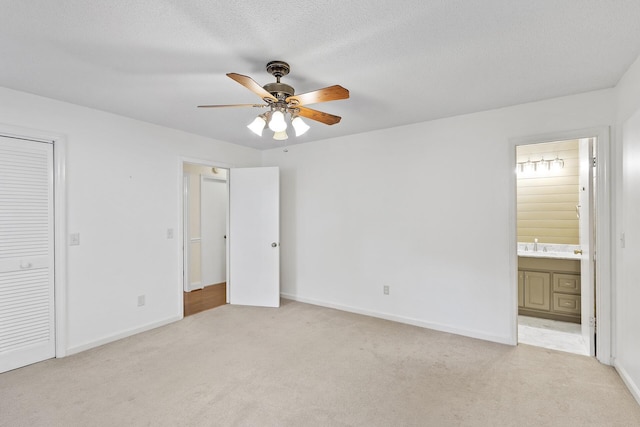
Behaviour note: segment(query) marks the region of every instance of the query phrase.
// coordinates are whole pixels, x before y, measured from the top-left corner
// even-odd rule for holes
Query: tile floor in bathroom
[[[518,342],[520,343],[583,355],[589,355],[589,349],[581,334],[581,325],[573,323],[524,316],[518,315]]]

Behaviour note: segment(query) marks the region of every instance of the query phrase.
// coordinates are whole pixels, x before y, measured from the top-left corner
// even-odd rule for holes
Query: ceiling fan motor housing
[[[270,93],[280,101],[284,101],[288,97],[294,95],[294,88],[291,86],[280,82],[280,78],[290,73],[290,68],[289,64],[283,61],[271,61],[266,65],[266,70],[276,78],[277,82],[264,85],[263,88]]]
[[[273,83],[269,83],[263,86],[264,89],[270,93],[280,101],[284,101],[288,97],[294,95],[294,88],[289,85],[278,82]]]
[[[289,64],[283,61],[271,61],[266,65],[266,70],[275,77],[279,81],[280,78],[290,73],[290,68]]]

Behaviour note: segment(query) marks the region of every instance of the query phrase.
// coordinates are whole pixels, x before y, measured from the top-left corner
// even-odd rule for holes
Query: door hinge
[[[590,317],[589,320],[589,326],[594,329],[594,333],[596,331],[597,327],[597,321],[596,317]]]
[[[597,161],[595,155],[593,158],[593,167],[595,168],[597,164]]]

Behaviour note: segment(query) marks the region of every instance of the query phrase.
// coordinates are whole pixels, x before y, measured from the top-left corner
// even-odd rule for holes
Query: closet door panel
[[[0,373],[55,356],[55,341],[53,227],[53,145],[47,143],[0,137]]]

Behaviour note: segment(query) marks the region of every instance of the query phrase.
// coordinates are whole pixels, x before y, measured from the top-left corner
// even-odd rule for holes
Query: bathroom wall
[[[517,178],[517,226],[518,242],[533,242],[536,237],[540,243],[579,244],[579,223],[576,207],[579,203],[579,144],[577,140],[517,146],[518,173]],[[545,168],[538,162],[536,170],[527,170],[527,161],[552,160],[558,157],[565,166]]]

